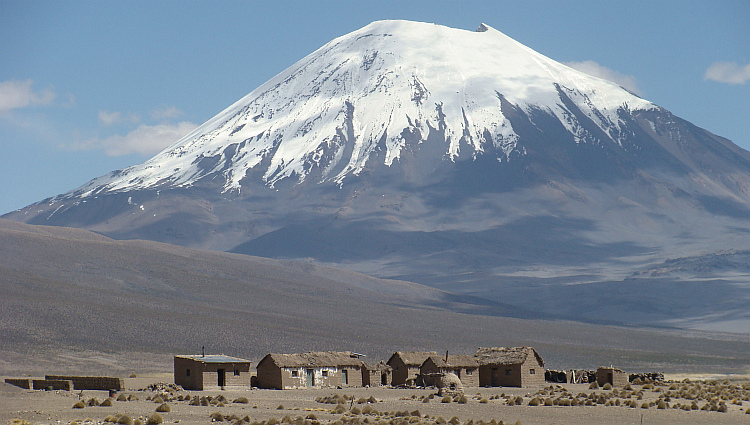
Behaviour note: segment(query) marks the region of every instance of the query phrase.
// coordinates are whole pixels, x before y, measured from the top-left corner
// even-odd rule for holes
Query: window
[[[187,368],[185,372],[185,376],[188,377],[190,376],[190,372],[191,372],[189,368]]]
[[[508,376],[512,375],[512,369],[505,369],[505,375]]]
[[[473,373],[473,369],[466,369],[466,374],[467,376],[471,376]]]
[[[238,369],[234,369],[234,376],[240,376],[240,370]]]
[[[322,376],[325,377],[329,376],[328,375],[328,371],[327,370],[323,370],[322,372]]]
[[[298,377],[299,375],[297,370],[295,370],[291,372],[292,377]]]
[[[535,375],[535,369],[531,368],[533,369],[530,369],[530,375]]]

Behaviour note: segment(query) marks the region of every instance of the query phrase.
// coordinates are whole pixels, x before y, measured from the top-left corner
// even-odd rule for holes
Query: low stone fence
[[[45,378],[50,381],[72,381],[75,390],[111,390],[118,391],[122,390],[124,386],[122,378],[106,377],[71,376],[46,375]]]

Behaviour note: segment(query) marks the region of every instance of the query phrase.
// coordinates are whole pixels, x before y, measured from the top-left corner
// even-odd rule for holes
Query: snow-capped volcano
[[[443,160],[453,161],[460,155],[481,155],[491,143],[500,162],[525,153],[518,143],[519,133],[506,115],[509,105],[530,115],[542,111],[554,116],[580,143],[607,143],[621,146],[626,136],[620,114],[636,110],[652,109],[656,106],[605,80],[592,77],[547,58],[483,23],[475,32],[431,24],[402,21],[380,21],[336,39],[291,66],[147,162],[95,180],[76,193],[80,197],[94,193],[153,188],[189,186],[206,177],[221,180],[223,191],[240,190],[247,171],[260,166],[263,183],[271,187],[285,177],[303,182],[314,169],[318,180],[343,183],[349,175],[359,175],[374,152],[382,152],[379,161],[387,167],[399,159],[410,140],[439,144]],[[586,130],[580,119],[590,120],[601,131],[597,134]]]
[[[408,280],[534,311],[559,313],[583,320],[602,320],[721,329],[750,326],[747,270],[738,266],[750,245],[750,153],[605,80],[586,75],[539,54],[484,24],[475,32],[406,21],[380,21],[332,41],[285,70],[147,162],[93,180],[82,187],[6,215],[10,219],[36,224],[82,227],[119,239],[142,239],[269,257],[314,261],[382,277]],[[708,264],[706,272],[662,273],[663,264]]]

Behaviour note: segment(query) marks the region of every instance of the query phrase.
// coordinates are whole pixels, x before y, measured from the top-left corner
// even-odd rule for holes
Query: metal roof
[[[249,360],[229,356],[221,354],[217,355],[179,355],[174,357],[193,359],[193,360],[205,363],[251,363],[251,361]]]

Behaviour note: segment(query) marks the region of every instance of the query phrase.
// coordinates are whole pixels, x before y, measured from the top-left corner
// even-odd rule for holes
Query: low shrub
[[[541,400],[537,397],[533,397],[528,403],[529,406],[538,406],[541,404]]]
[[[167,412],[171,412],[171,407],[166,403],[164,403],[162,404],[156,408],[156,412],[160,412],[164,413]]]
[[[124,402],[129,400],[128,399],[126,395],[122,393],[117,397],[116,401],[120,402]]]
[[[163,423],[163,418],[159,413],[155,412],[156,413],[153,413],[148,417],[146,421],[146,425],[158,425],[162,423]]]
[[[85,408],[85,405],[83,401],[78,401],[71,407],[74,409],[81,409]]]
[[[450,403],[454,400],[451,397],[446,395],[442,398],[441,403]]]
[[[112,398],[108,398],[101,402],[99,406],[106,407],[113,407]]]
[[[121,425],[133,425],[133,419],[129,416],[124,414],[119,416],[117,423]]]
[[[224,416],[219,412],[215,412],[213,413],[212,413],[208,416],[210,417],[212,422],[223,422],[224,420]]]
[[[237,397],[233,402],[233,403],[248,404],[249,404],[249,399],[246,397]]]

